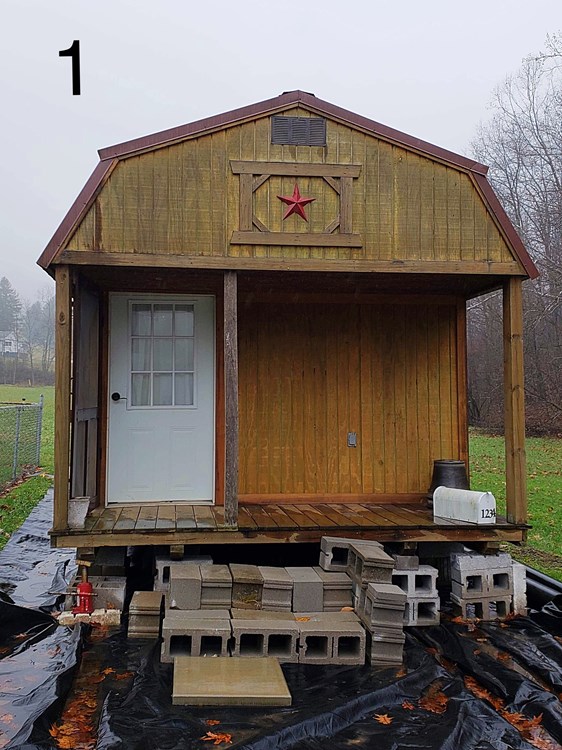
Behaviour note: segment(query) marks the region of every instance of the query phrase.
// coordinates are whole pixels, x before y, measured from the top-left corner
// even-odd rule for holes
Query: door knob
[[[116,402],[123,399],[124,401],[124,397],[121,397],[120,393],[118,392],[113,392],[111,395],[111,399],[115,402]]]

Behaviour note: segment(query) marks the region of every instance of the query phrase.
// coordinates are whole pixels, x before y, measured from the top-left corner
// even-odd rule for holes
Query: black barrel
[[[427,508],[433,508],[433,493],[437,487],[442,486],[459,489],[470,489],[467,474],[465,461],[460,460],[444,459],[434,460],[432,480],[427,495]]]

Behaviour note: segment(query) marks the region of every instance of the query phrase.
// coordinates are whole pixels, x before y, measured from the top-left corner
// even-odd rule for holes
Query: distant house
[[[23,350],[22,346],[13,332],[6,332],[0,331],[0,356],[13,358],[17,354],[21,354]]]

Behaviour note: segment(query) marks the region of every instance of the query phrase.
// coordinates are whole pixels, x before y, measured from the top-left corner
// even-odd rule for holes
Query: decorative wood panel
[[[386,304],[269,304],[242,299],[239,312],[240,497],[284,494],[317,496],[425,493],[430,483],[433,459],[460,457],[465,416],[459,416],[458,389],[457,304],[390,305]],[[357,432],[358,448],[347,447],[348,432]]]
[[[129,254],[172,258],[221,257],[280,260],[355,261],[360,271],[362,262],[391,261],[427,261],[508,263],[513,258],[470,175],[336,122],[327,121],[327,147],[270,144],[270,118],[263,118],[122,160],[113,171],[97,199],[65,247],[72,251]],[[296,180],[302,194],[317,199],[307,207],[308,223],[294,215],[283,221],[283,205],[277,196],[291,194]],[[292,108],[283,115],[310,116],[304,109]]]

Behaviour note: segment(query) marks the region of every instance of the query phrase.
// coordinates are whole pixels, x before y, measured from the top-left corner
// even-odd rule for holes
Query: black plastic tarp
[[[232,740],[230,746],[249,750],[339,748],[363,747],[381,750],[514,750],[562,748],[562,644],[557,639],[562,619],[558,601],[551,602],[535,618],[515,618],[504,623],[473,624],[453,621],[445,616],[439,627],[409,629],[403,668],[337,667],[282,665],[294,701],[291,708],[188,707],[172,705],[172,665],[159,663],[160,644],[156,640],[126,639],[126,629],[86,642],[83,629],[58,627],[47,613],[56,600],[48,591],[59,591],[71,579],[73,551],[50,550],[46,533],[50,522],[50,498],[46,498],[0,555],[0,586],[17,604],[0,604],[0,733],[0,747],[39,750],[57,746],[48,729],[60,719],[66,697],[72,700],[78,681],[88,683],[95,700],[96,750],[184,750],[214,746],[215,737]],[[81,648],[87,649],[79,667]]]

